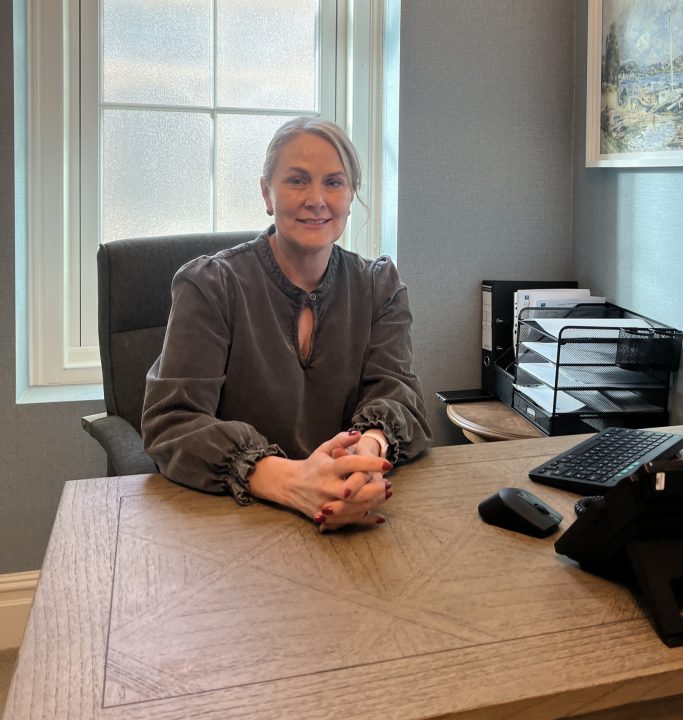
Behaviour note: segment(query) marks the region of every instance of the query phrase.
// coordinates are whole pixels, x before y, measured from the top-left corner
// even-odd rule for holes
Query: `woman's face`
[[[268,209],[272,210],[279,240],[303,250],[314,251],[329,247],[340,237],[345,227],[353,198],[353,193],[348,183],[340,156],[331,143],[314,133],[301,133],[282,147],[269,185],[261,179],[261,190]]]

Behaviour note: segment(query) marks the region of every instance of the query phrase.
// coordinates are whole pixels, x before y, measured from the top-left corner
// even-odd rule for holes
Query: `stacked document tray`
[[[664,425],[668,422],[667,407],[671,372],[679,368],[682,332],[608,303],[604,305],[578,305],[572,308],[525,308],[520,313],[516,353],[513,407],[546,434],[557,435],[596,431],[608,426],[641,427]]]

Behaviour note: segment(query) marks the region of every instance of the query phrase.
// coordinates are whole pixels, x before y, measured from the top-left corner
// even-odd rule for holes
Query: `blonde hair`
[[[268,146],[263,167],[263,177],[269,186],[283,146],[298,136],[304,133],[314,134],[329,142],[337,151],[342,162],[348,185],[357,197],[361,182],[361,165],[356,149],[344,130],[333,122],[323,120],[315,117],[301,116],[292,119],[284,123],[275,133]]]

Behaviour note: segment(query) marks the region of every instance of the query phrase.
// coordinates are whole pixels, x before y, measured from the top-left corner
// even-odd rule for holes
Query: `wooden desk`
[[[683,699],[658,700],[683,693],[683,650],[664,647],[628,590],[588,574],[554,552],[553,538],[538,540],[483,524],[476,511],[478,502],[504,485],[528,487],[565,514],[562,529],[573,522],[573,496],[527,481],[527,470],[583,438],[573,436],[434,449],[430,455],[394,473],[395,495],[387,506],[389,521],[370,530],[321,535],[299,516],[261,504],[241,509],[230,500],[181,489],[154,475],[69,482],[65,486],[8,700],[4,720],[34,718],[93,719],[192,718],[263,720],[337,718],[364,720],[433,718],[538,720],[591,713],[590,717],[653,718],[639,706],[634,714],[592,714],[617,706],[646,700],[678,709],[655,717],[679,718]]]
[[[483,401],[449,404],[447,408],[447,416],[456,426],[460,428],[467,439],[474,443],[544,437],[543,433],[514,410],[498,400]]]

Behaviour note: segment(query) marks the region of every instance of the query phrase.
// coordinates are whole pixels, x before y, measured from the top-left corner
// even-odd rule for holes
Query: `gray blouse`
[[[341,430],[382,428],[389,442],[388,459],[394,463],[406,462],[427,449],[431,441],[419,379],[412,373],[411,318],[407,293],[390,258],[368,261],[335,245],[321,287],[309,294],[288,281],[273,256],[267,237],[272,227],[251,242],[188,262],[177,272],[172,285],[173,301],[162,352],[148,373],[142,420],[144,445],[164,475],[173,481],[209,492],[232,493],[242,505],[253,501],[248,493],[248,473],[259,459],[272,454],[301,460]],[[306,304],[313,309],[314,326],[308,357],[301,357],[298,338],[299,315]]]

